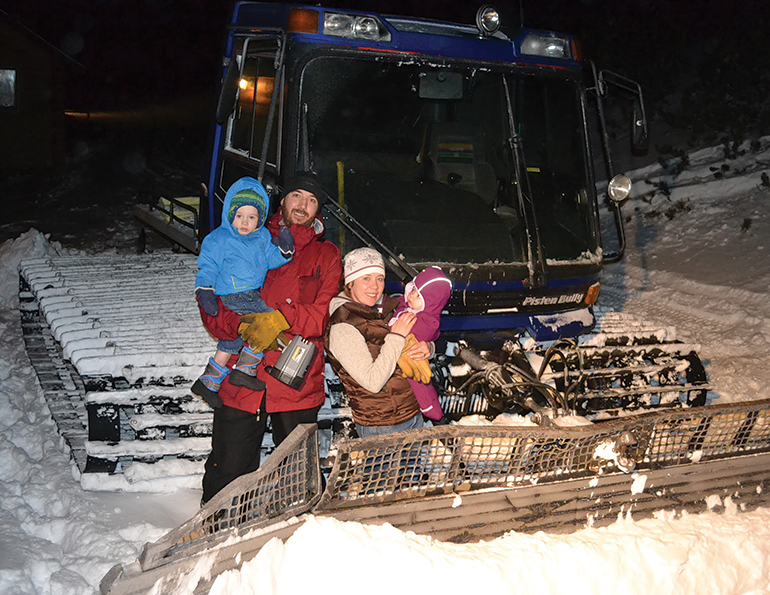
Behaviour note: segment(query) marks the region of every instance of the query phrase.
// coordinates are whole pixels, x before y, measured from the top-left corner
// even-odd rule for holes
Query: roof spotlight
[[[476,25],[480,32],[484,36],[490,36],[497,32],[500,27],[500,17],[498,12],[492,5],[484,5],[476,12]]]

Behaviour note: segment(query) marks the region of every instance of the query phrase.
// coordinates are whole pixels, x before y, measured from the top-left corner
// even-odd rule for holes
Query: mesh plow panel
[[[316,503],[320,495],[322,484],[319,465],[316,429],[313,424],[298,427],[271,455],[258,470],[235,480],[207,503],[195,517],[146,549],[143,558],[143,568],[150,568],[165,563],[170,559],[185,556],[219,542],[236,532],[261,528],[304,513]]]
[[[319,508],[324,509],[344,508],[488,488],[511,488],[627,469],[628,460],[635,469],[651,469],[731,456],[770,451],[770,400],[734,405],[723,405],[681,410],[661,411],[584,426],[565,428],[479,426],[442,426],[347,442],[339,445],[335,463]]]

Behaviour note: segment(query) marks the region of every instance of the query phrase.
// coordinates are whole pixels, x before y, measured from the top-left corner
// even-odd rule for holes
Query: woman
[[[348,253],[344,260],[344,290],[332,300],[329,307],[330,319],[325,336],[325,345],[332,367],[341,380],[348,396],[358,434],[360,438],[422,427],[423,421],[419,406],[407,380],[397,366],[409,334],[416,321],[415,313],[405,312],[389,329],[388,321],[398,303],[396,299],[383,294],[384,288],[385,272],[382,256],[372,248],[359,248]],[[431,353],[430,344],[419,341],[405,353],[416,363],[425,360]]]

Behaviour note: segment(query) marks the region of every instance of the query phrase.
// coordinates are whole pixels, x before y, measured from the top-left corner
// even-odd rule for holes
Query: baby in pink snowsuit
[[[418,274],[413,281],[408,283],[390,322],[391,327],[402,312],[410,311],[416,314],[417,320],[412,329],[412,333],[417,340],[429,342],[434,341],[438,338],[439,334],[440,315],[451,294],[452,284],[440,268],[436,267],[429,267]],[[443,417],[443,412],[435,389],[431,383],[423,384],[409,377],[408,381],[423,414],[430,419],[437,421]]]

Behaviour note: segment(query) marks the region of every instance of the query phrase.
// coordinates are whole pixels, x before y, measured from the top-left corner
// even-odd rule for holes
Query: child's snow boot
[[[246,344],[242,349],[237,361],[230,374],[230,384],[243,387],[253,390],[265,390],[265,383],[257,378],[257,368],[264,355],[262,352],[255,352]]]
[[[192,385],[191,392],[201,398],[213,408],[218,408],[224,405],[218,394],[221,384],[229,373],[229,369],[220,365],[212,358],[210,358],[202,376]]]

